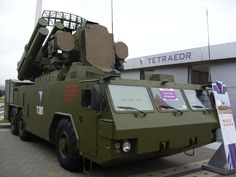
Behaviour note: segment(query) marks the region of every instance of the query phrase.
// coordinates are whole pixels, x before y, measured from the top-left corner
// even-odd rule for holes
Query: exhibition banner
[[[225,85],[220,81],[216,81],[216,82],[212,84],[213,92],[214,94],[216,107],[219,119],[222,135],[225,153],[226,157],[227,165],[228,170],[236,169],[236,133],[234,121],[230,103],[226,85]]]

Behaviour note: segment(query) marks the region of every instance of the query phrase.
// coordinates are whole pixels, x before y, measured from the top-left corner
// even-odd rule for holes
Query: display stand
[[[232,112],[228,94],[227,87],[220,81],[216,81],[216,82],[212,84],[213,94],[214,94],[215,104],[221,129],[223,143],[221,145],[215,153],[207,164],[202,165],[202,168],[211,171],[225,175],[228,175],[236,172],[236,132],[235,125]]]
[[[202,168],[213,172],[219,173],[224,175],[228,175],[236,172],[236,169],[229,170],[229,168],[228,164],[226,160],[224,147],[223,142],[220,147],[218,149],[214,154],[207,164],[204,164],[203,163]]]

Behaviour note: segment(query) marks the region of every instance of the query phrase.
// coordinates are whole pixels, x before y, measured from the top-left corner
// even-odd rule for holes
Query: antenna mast
[[[35,26],[38,22],[38,20],[41,16],[42,12],[42,6],[43,0],[37,0],[36,8],[35,17]]]
[[[208,54],[209,66],[211,61],[211,54],[210,41],[209,26],[208,12],[208,8],[206,8],[206,16],[207,20],[206,18],[207,22],[207,30],[208,44]],[[211,66],[210,66],[209,67],[209,72],[208,81],[211,81]]]
[[[210,42],[209,29],[209,25],[208,12],[208,8],[206,8],[206,12],[207,24],[207,29],[208,43],[208,56],[209,58],[208,59],[210,60],[210,56],[211,58],[210,53]]]
[[[113,0],[111,0],[111,23],[112,33],[113,35]]]
[[[115,68],[115,47],[114,40],[113,25],[113,0],[111,0],[111,21],[112,35],[112,50],[113,48],[112,53],[112,59],[113,63],[112,66],[112,70],[116,69]]]

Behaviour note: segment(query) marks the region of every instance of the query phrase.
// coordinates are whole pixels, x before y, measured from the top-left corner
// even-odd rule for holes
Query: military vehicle
[[[18,135],[23,140],[28,140],[32,134],[37,136],[54,144],[59,161],[62,167],[70,171],[86,168],[85,164],[95,163],[103,166],[119,163],[123,163],[140,159],[159,157],[186,151],[216,141],[216,130],[219,126],[217,115],[211,99],[209,90],[207,86],[175,83],[172,76],[166,75],[154,75],[148,80],[131,80],[120,77],[123,67],[124,60],[128,55],[128,47],[122,42],[114,42],[113,34],[109,33],[106,27],[71,14],[53,11],[44,11],[43,15],[38,22],[18,64],[18,80],[6,80],[5,116],[11,123],[11,130],[13,134]],[[50,33],[47,27],[53,26]]]

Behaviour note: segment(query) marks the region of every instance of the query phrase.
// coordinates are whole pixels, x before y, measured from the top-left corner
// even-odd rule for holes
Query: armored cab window
[[[211,109],[212,108],[211,104],[210,99],[206,91],[200,90],[186,90],[188,89],[184,90],[184,92],[189,103],[189,106],[190,104],[192,110],[203,110],[207,108],[207,109]]]
[[[174,111],[178,110],[183,111],[187,110],[187,107],[180,90],[179,89],[167,88],[151,88],[152,93],[154,98],[157,109],[163,111],[167,110],[170,111]]]
[[[87,89],[89,90],[82,90],[81,93],[81,100],[82,98],[81,102],[81,106],[83,107],[87,107],[91,106],[91,101],[92,103],[91,98],[92,98],[91,94],[91,90]]]
[[[115,110],[120,111],[131,111],[138,110],[147,111],[151,111],[154,109],[147,90],[146,87],[140,86],[135,86],[115,85],[108,85],[112,100]]]

